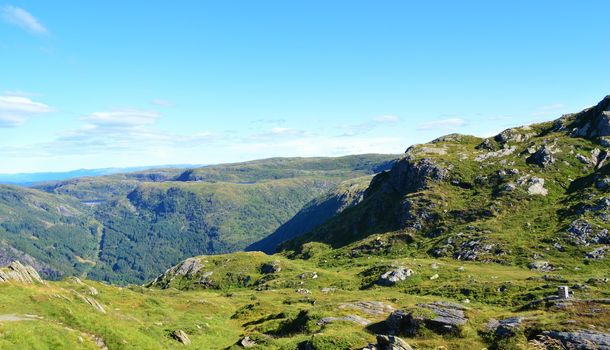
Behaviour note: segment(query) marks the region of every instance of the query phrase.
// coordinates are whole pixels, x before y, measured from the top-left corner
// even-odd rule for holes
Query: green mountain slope
[[[101,235],[101,224],[94,219],[90,210],[75,199],[65,196],[57,196],[38,191],[10,185],[0,185],[0,263],[7,264],[12,261],[18,260],[31,265],[48,277],[58,278],[64,275],[78,275],[84,273],[92,267],[90,261],[97,259],[97,252]]]
[[[5,186],[0,189],[0,204],[19,212],[3,223],[4,242],[0,244],[0,259],[9,262],[20,257],[37,267],[43,267],[42,272],[47,278],[67,274],[107,281],[141,283],[152,278],[180,260],[193,255],[226,253],[243,249],[248,245],[270,234],[287,221],[308,202],[330,190],[344,180],[373,174],[388,168],[396,157],[391,155],[360,155],[335,158],[278,158],[233,164],[210,166],[197,169],[158,169],[97,177],[89,177],[39,184],[33,189]],[[51,207],[42,215],[31,207],[34,200],[38,205]]]
[[[350,207],[360,202],[363,194],[372,178],[369,176],[368,176],[342,182],[335,188],[321,195],[308,203],[289,220],[280,226],[275,232],[256,242],[246,247],[246,251],[262,251],[269,254],[275,253],[279,244],[304,234],[324,223],[337,214]]]

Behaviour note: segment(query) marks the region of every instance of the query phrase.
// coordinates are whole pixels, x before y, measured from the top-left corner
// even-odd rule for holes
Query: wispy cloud
[[[424,130],[454,130],[466,126],[466,121],[460,118],[448,118],[450,119],[437,120],[424,123],[418,125],[417,130],[423,131]]]
[[[553,104],[541,106],[536,109],[532,114],[534,115],[532,116],[546,116],[560,114],[567,111],[567,107],[566,105],[561,103],[556,103],[558,104]]]
[[[51,112],[52,110],[48,105],[38,102],[32,101],[29,97],[18,96],[2,95],[0,98],[0,127],[5,128],[18,126],[22,124],[32,116]]]
[[[366,121],[359,123],[339,125],[339,129],[343,130],[343,133],[339,136],[344,137],[351,137],[360,135],[365,134],[371,131],[376,128],[380,127],[387,124],[392,124],[396,123],[400,121],[400,117],[393,115],[381,115],[372,118]]]
[[[153,99],[150,103],[157,106],[161,107],[165,107],[165,108],[174,106],[174,103],[171,101],[163,99]]]
[[[145,111],[130,109],[125,110],[120,110],[108,112],[96,112],[84,117],[83,119],[96,126],[101,127],[112,127],[116,126],[129,127],[140,127],[146,125],[154,124],[160,115],[154,111]]]
[[[17,26],[30,32],[34,34],[41,35],[49,34],[47,28],[35,17],[27,11],[21,8],[11,5],[4,5],[0,10],[0,17],[6,22]]]
[[[373,119],[373,120],[380,123],[394,123],[400,121],[400,119],[398,116],[392,115],[381,115],[374,118]]]

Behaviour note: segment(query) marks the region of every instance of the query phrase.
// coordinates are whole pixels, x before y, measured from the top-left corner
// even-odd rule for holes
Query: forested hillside
[[[226,253],[240,250],[272,233],[291,218],[307,203],[333,189],[341,182],[353,178],[371,175],[389,168],[397,156],[387,155],[363,155],[335,158],[279,158],[190,169],[157,169],[96,177],[89,177],[37,184],[33,189],[11,186],[0,187],[0,240],[0,256],[5,263],[17,259],[32,263],[48,278],[57,278],[63,275],[73,275],[120,283],[141,283],[157,275],[176,262],[193,255]]]

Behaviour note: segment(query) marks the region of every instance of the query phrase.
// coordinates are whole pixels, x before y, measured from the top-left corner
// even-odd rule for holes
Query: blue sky
[[[203,164],[246,160],[274,156],[330,156],[368,152],[401,153],[411,144],[425,142],[443,134],[456,132],[487,136],[508,127],[550,119],[594,104],[610,92],[609,1],[317,1],[313,0],[175,1],[22,1],[0,2],[0,173],[180,163]]]

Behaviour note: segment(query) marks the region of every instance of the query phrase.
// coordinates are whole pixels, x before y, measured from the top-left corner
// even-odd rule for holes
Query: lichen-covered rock
[[[12,281],[29,284],[38,283],[44,283],[38,273],[35,269],[28,265],[23,265],[17,261],[13,261],[10,265],[4,268],[0,268],[0,282],[7,282]]]
[[[397,267],[382,274],[376,282],[376,284],[384,286],[391,286],[397,283],[397,282],[405,280],[414,274],[413,270],[400,266],[402,267]]]

